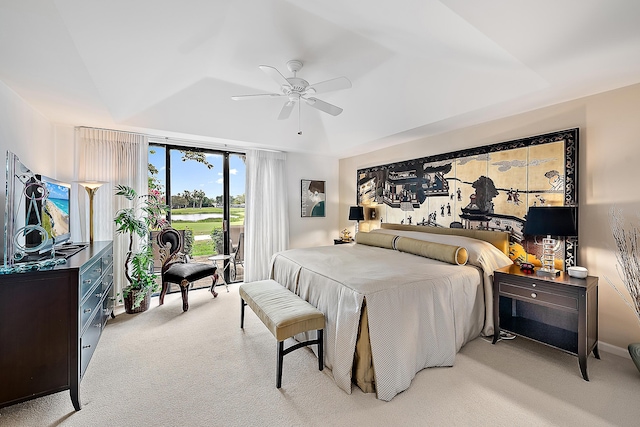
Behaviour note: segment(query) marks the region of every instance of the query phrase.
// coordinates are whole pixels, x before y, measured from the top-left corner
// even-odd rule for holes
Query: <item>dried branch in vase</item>
[[[638,254],[640,233],[638,229],[635,225],[631,224],[629,229],[625,229],[624,220],[621,209],[611,208],[609,215],[609,220],[616,247],[616,258],[618,262],[616,269],[626,288],[632,300],[630,303],[623,293],[607,277],[606,279],[621,297],[624,301],[635,313],[640,324],[640,254]]]

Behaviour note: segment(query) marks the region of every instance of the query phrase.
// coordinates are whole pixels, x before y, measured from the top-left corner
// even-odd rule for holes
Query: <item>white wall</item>
[[[337,158],[325,156],[311,155],[296,153],[287,153],[287,164],[288,196],[290,228],[290,248],[296,248],[329,245],[333,245],[333,239],[339,237],[338,229],[339,175],[339,163]],[[301,218],[301,183],[302,179],[326,181],[325,192],[326,190],[325,217],[321,218]]]
[[[0,80],[0,148],[3,154],[2,158],[5,159],[4,153],[9,150],[16,154],[26,166],[33,171],[55,177],[56,167],[55,159],[56,153],[53,130],[53,125],[43,116],[35,110]],[[5,180],[5,175],[3,172],[2,177],[3,189]]]
[[[75,148],[74,144],[75,130],[73,126],[67,125],[54,125],[54,137],[56,149],[56,155],[55,159],[56,167],[56,174],[54,177],[59,180],[64,182],[71,183],[78,178],[74,176],[75,170],[75,156],[74,152]],[[84,190],[81,189],[84,195]]]
[[[31,107],[13,91],[0,81],[0,157],[2,161],[1,165],[6,165],[6,152],[10,151],[17,155],[23,164],[35,173],[39,173],[56,178],[56,149],[53,126],[47,119]],[[0,193],[0,220],[4,225],[5,203],[5,193],[3,189]],[[6,184],[6,172],[1,172],[0,177],[0,188],[4,189]],[[0,252],[4,253],[4,240]]]
[[[627,344],[640,341],[640,322],[609,283],[610,281],[626,292],[616,270],[615,246],[608,221],[609,209],[614,206],[624,209],[625,215],[639,227],[640,193],[637,186],[640,181],[640,84],[627,87],[595,95],[454,131],[417,140],[362,155],[340,160],[340,227],[350,226],[346,218],[347,207],[356,197],[356,171],[361,168],[448,152],[571,128],[579,128],[579,176],[578,191],[579,213],[579,264],[587,267],[591,275],[599,276],[599,339],[606,349],[625,354]]]

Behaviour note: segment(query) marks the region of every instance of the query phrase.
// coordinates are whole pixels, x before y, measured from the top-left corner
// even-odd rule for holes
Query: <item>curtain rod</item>
[[[149,143],[159,143],[168,145],[172,145],[181,146],[181,144],[188,144],[194,148],[198,148],[214,150],[218,150],[235,153],[242,154],[246,154],[246,149],[242,149],[237,147],[229,146],[228,144],[214,143],[209,143],[205,141],[187,140],[189,139],[176,138],[153,136],[149,136]]]
[[[227,144],[215,143],[212,145],[205,141],[199,141],[180,138],[174,138],[155,135],[145,133],[135,132],[113,129],[103,128],[88,126],[75,126],[75,129],[89,129],[114,132],[130,133],[129,134],[145,136],[149,139],[149,142],[160,143],[170,145],[188,144],[196,148],[219,150],[235,153],[244,154],[246,153],[246,149],[242,149],[237,147],[231,147]]]
[[[89,129],[105,131],[116,132],[127,133],[137,135],[145,136],[149,137],[149,135],[143,133],[137,132],[126,131],[114,129],[102,128],[87,126],[75,126],[75,129]]]

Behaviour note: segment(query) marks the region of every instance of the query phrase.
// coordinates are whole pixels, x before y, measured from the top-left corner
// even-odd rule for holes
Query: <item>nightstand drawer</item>
[[[578,310],[578,301],[577,297],[546,292],[544,290],[528,287],[523,287],[500,282],[499,287],[499,291],[501,295],[510,296],[523,300],[533,301],[563,307],[572,310]]]

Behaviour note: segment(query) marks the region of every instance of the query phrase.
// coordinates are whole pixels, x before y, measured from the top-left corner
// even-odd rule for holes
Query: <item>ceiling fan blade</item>
[[[347,89],[352,87],[350,80],[345,77],[336,78],[321,82],[311,85],[307,88],[307,93],[323,93],[338,90]]]
[[[254,99],[258,98],[271,97],[280,97],[285,95],[283,94],[254,94],[250,95],[246,95],[232,96],[231,99],[236,101],[241,100]]]
[[[295,102],[291,101],[287,101],[289,102],[285,103],[278,117],[278,120],[283,120],[287,119],[290,115],[292,110],[295,105]]]
[[[343,110],[343,109],[316,98],[310,97],[312,98],[301,98],[306,101],[308,105],[332,115],[335,116],[339,115]]]
[[[279,86],[291,87],[289,82],[276,68],[269,66],[264,65],[260,65],[259,68],[277,82]]]

